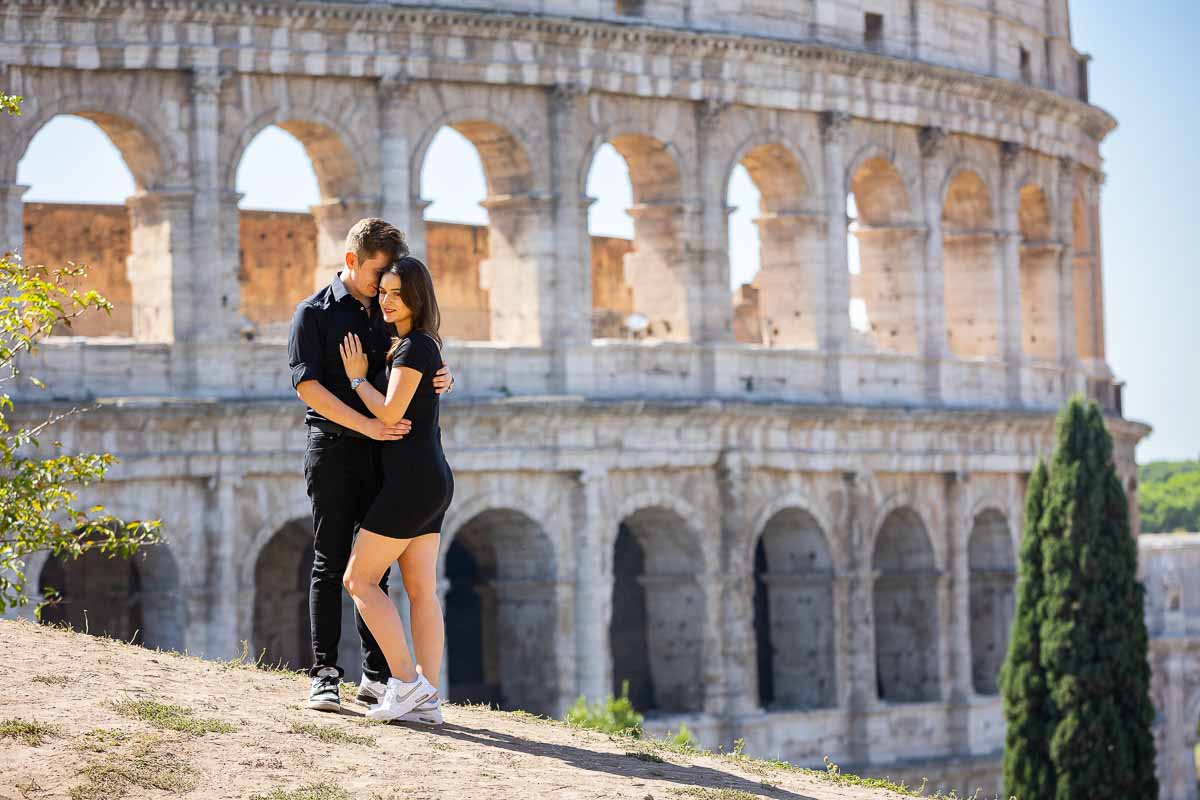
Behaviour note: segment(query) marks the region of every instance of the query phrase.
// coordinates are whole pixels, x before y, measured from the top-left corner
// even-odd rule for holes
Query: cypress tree
[[[1044,596],[1041,602],[1039,640],[1042,665],[1055,719],[1048,746],[1054,777],[1053,794],[1019,796],[1024,800],[1091,798],[1095,800],[1153,800],[1158,794],[1151,729],[1154,712],[1149,696],[1148,638],[1143,616],[1143,589],[1136,581],[1137,549],[1129,527],[1127,502],[1112,462],[1112,443],[1097,405],[1073,398],[1057,419],[1057,444],[1046,488],[1041,525]]]
[[[1040,606],[1044,592],[1042,568],[1042,540],[1040,529],[1048,477],[1045,463],[1039,459],[1028,482],[1023,530],[1020,547],[1015,610],[1008,648],[1000,676],[1000,684],[1006,728],[1003,773],[1004,796],[1034,800],[1053,796],[1054,772],[1050,761],[1049,742],[1054,723],[1053,712],[1042,668],[1040,648]]]

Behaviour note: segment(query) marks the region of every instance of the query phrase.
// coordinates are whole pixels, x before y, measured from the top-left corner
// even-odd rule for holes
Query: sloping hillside
[[[662,746],[575,729],[561,723],[476,707],[448,706],[443,728],[367,722],[360,707],[348,702],[339,716],[304,709],[308,681],[297,675],[206,661],[21,622],[0,621],[0,659],[8,682],[0,699],[0,797],[7,800],[149,798],[288,800],[432,800],[436,798],[590,798],[740,800],[771,798],[778,800],[882,800],[900,795],[846,778],[811,773],[731,756],[674,752]]]

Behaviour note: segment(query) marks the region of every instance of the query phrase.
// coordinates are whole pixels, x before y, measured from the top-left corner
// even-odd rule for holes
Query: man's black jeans
[[[342,618],[343,578],[358,526],[380,490],[382,484],[379,445],[372,440],[348,434],[331,433],[309,428],[304,467],[308,494],[312,504],[315,532],[313,565],[309,597],[310,620],[314,660],[310,675],[325,666],[337,667],[340,675],[344,672],[337,664]],[[372,680],[386,681],[390,674],[384,654],[356,610],[355,618],[362,645],[364,674]],[[379,586],[387,592],[388,579],[386,571]]]

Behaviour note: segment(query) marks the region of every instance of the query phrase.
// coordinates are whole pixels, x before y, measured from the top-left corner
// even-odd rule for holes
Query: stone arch
[[[43,595],[52,588],[62,598],[43,609],[41,620],[47,624],[65,624],[74,629],[164,650],[183,650],[185,642],[186,616],[178,565],[169,545],[162,542],[142,548],[129,559],[117,559],[93,549],[74,559],[65,559],[52,555],[45,559],[38,571],[36,589]]]
[[[923,263],[922,229],[915,224],[914,196],[894,161],[872,147],[865,150],[852,163],[846,183],[848,215],[852,197],[855,214],[848,227],[849,245],[856,244],[858,255],[858,273],[853,272],[854,263],[849,263],[852,304],[861,302],[866,318],[865,340],[870,348],[881,351],[914,354],[920,350],[917,310],[919,278]]]
[[[999,508],[989,507],[975,515],[968,543],[969,611],[973,690],[980,695],[997,694],[997,678],[1005,656],[1015,604],[1016,557],[1008,519]]]
[[[684,185],[689,180],[680,166],[684,162],[676,145],[632,124],[614,124],[593,139],[582,167],[582,185],[586,186],[586,178],[598,149],[609,143],[625,161],[629,172],[633,206],[627,211],[635,223],[632,250],[623,255],[623,282],[613,296],[630,296],[628,309],[596,308],[599,315],[618,313],[623,319],[631,313],[645,317],[645,326],[628,333],[638,338],[686,341],[692,336],[694,310],[689,299],[694,290],[692,269],[685,256],[685,240],[694,223],[696,206]]]
[[[366,150],[362,142],[356,141],[352,131],[344,130],[337,121],[316,108],[307,108],[302,111],[292,107],[278,106],[263,111],[250,120],[233,139],[224,174],[224,192],[231,194],[236,191],[236,173],[247,147],[265,128],[274,125],[289,133],[301,143],[313,165],[323,202],[350,200],[366,194],[375,194],[370,189],[376,182],[363,159]]]
[[[484,509],[458,526],[446,544],[442,558],[442,573],[448,587],[444,602],[447,623],[448,693],[451,700],[493,703],[505,709],[521,709],[544,714],[556,714],[559,697],[556,632],[558,628],[557,571],[554,545],[541,526],[524,512],[506,507]]]
[[[754,221],[759,231],[760,267],[748,290],[756,301],[758,314],[735,326],[739,341],[785,347],[815,348],[817,342],[816,309],[820,302],[813,292],[819,278],[812,272],[821,264],[824,245],[824,215],[812,210],[814,186],[804,157],[782,138],[758,135],[743,143],[725,176],[726,197],[735,166],[743,166],[760,194],[759,215]]]
[[[946,340],[951,353],[958,357],[975,358],[999,358],[1002,354],[1001,330],[1002,298],[999,275],[1001,253],[995,233],[994,214],[991,192],[980,172],[967,166],[960,166],[951,171],[945,185],[942,213],[944,306],[946,318]]]
[[[51,98],[36,98],[35,112],[16,127],[16,135],[7,150],[16,157],[4,160],[4,178],[9,182],[15,181],[17,164],[35,137],[49,121],[58,116],[77,116],[95,123],[113,143],[133,176],[138,192],[155,191],[179,179],[180,164],[173,149],[154,123],[129,104],[126,99],[107,95],[62,95]]]
[[[546,232],[552,207],[542,166],[530,158],[530,139],[522,127],[491,109],[454,109],[441,114],[426,127],[412,156],[412,172],[416,187],[415,195],[420,196],[422,168],[437,132],[448,127],[463,136],[479,154],[487,194],[482,203],[488,215],[486,243],[479,247],[486,254],[479,262],[429,264],[445,290],[439,300],[448,311],[447,320],[454,326],[456,318],[463,320],[460,329],[447,331],[462,338],[485,339],[538,346],[550,328],[555,253],[551,237]],[[425,236],[449,235],[444,231],[428,229]],[[460,272],[441,274],[452,267]]]
[[[1024,355],[1039,361],[1057,361],[1059,353],[1059,316],[1058,299],[1060,294],[1059,263],[1061,244],[1053,240],[1054,220],[1046,191],[1038,183],[1026,182],[1018,189],[1018,218],[1021,241],[1019,274],[1021,315],[1021,342]]]
[[[903,506],[890,512],[879,527],[874,543],[872,563],[875,574],[874,612],[876,672],[879,698],[883,701],[905,703],[937,700],[941,694],[938,588],[940,575],[926,526],[914,508]]]
[[[700,579],[704,571],[704,557],[697,534],[677,512],[665,506],[647,506],[623,516],[613,547],[613,599],[609,633],[615,692],[619,693],[624,680],[630,683],[630,699],[639,710],[669,712],[702,711],[704,700],[703,679],[706,605]]]
[[[298,518],[276,527],[265,541],[256,543],[250,556],[243,561],[243,574],[249,571],[252,576],[248,584],[253,587],[250,651],[252,657],[261,658],[265,663],[281,665],[293,669],[308,668],[313,659],[308,603],[313,557],[313,538],[311,520]],[[343,624],[342,640],[354,639],[353,627],[347,630]],[[342,663],[343,670],[351,665]]]
[[[755,591],[754,606],[759,678],[760,705],[770,708],[822,708],[835,706],[837,702],[836,653],[837,612],[834,591],[835,563],[825,531],[814,516],[803,508],[791,507],[776,512],[768,521],[757,540],[754,564]]]

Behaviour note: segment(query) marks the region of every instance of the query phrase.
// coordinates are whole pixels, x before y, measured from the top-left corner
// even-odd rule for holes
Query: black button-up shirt
[[[390,346],[391,337],[380,313],[377,302],[373,300],[365,307],[351,294],[338,274],[329,285],[298,304],[290,328],[288,349],[293,389],[306,380],[316,380],[347,406],[367,416],[372,416],[363,402],[351,388],[341,359],[339,345],[348,333],[357,334],[368,357],[368,379],[372,380],[384,369],[386,353]],[[306,412],[305,423],[333,424],[310,407]]]

